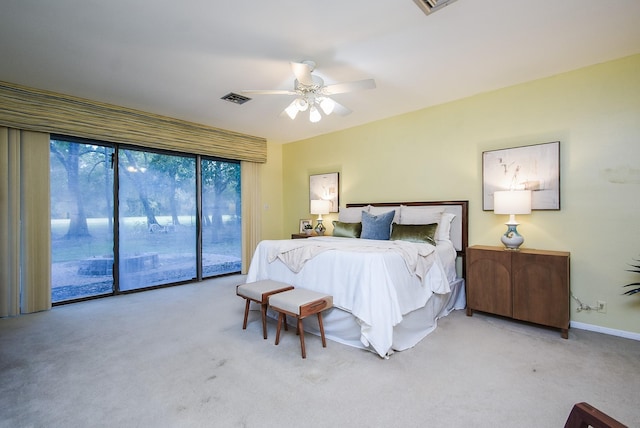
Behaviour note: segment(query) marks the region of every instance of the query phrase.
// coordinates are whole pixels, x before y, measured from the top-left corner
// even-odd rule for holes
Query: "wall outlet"
[[[597,306],[596,308],[597,312],[602,313],[606,313],[607,305],[608,304],[604,301],[597,301]]]

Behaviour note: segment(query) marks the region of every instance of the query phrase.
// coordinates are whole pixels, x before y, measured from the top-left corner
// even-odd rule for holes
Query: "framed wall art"
[[[483,152],[482,160],[483,176],[483,210],[488,211],[493,210],[493,195],[495,191],[506,190],[532,190],[532,210],[560,210],[560,141],[547,143]]]
[[[315,200],[319,199],[331,201],[330,213],[338,212],[339,206],[339,173],[329,173],[325,174],[311,175],[309,181],[310,185],[309,198],[311,205],[311,200]]]

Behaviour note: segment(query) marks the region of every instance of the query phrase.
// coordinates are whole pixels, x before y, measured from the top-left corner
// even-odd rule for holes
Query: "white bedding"
[[[450,294],[450,285],[455,279],[455,267],[456,251],[450,241],[439,241],[437,247],[429,245],[395,241],[382,241],[326,237],[318,237],[298,240],[262,241],[255,251],[247,277],[247,282],[269,279],[285,282],[295,286],[332,294],[334,306],[353,315],[360,328],[360,343],[383,357],[394,351],[394,332],[407,316],[426,306],[428,302],[434,295],[445,302]],[[350,340],[332,337],[330,323],[325,322],[326,336],[348,344]],[[434,316],[440,316],[443,309],[438,307]],[[423,337],[423,332],[419,332],[411,337]]]

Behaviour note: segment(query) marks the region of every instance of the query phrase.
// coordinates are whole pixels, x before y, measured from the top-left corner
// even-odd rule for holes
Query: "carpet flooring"
[[[263,341],[258,311],[252,311],[247,331],[241,329],[244,301],[235,295],[235,285],[245,279],[237,275],[181,286],[66,305],[49,311],[0,320],[0,427],[418,427],[562,427],[574,403],[585,401],[631,427],[640,427],[640,342],[572,328],[566,341],[557,331],[481,314],[468,317],[460,310],[439,321],[438,328],[413,348],[382,359],[375,354],[329,341],[323,349],[318,336],[307,335],[307,360],[301,359],[298,339],[291,330],[282,336],[280,345],[274,346],[275,322],[269,321],[269,338]]]

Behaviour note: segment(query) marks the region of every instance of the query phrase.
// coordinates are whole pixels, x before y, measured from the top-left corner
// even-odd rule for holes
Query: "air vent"
[[[220,98],[224,100],[240,105],[246,103],[246,102],[251,100],[252,99],[247,97],[234,93],[231,92],[226,95]]]
[[[428,15],[434,12],[443,8],[457,0],[413,0],[425,14]]]

